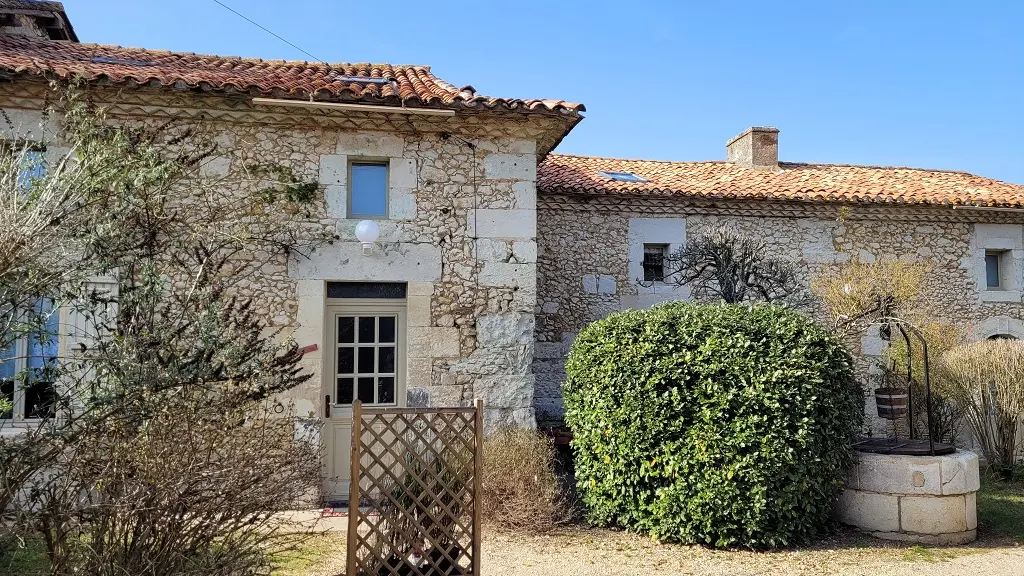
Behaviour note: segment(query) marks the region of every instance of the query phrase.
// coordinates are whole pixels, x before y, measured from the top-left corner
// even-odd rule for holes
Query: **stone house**
[[[481,97],[470,85],[458,88],[435,76],[429,67],[380,64],[324,64],[221,57],[79,43],[73,35],[55,41],[22,12],[26,2],[0,1],[0,9],[0,108],[12,122],[7,138],[38,134],[50,78],[81,77],[91,85],[91,95],[115,119],[166,119],[201,122],[220,144],[220,155],[207,161],[202,170],[229,183],[247,165],[263,162],[284,163],[302,180],[320,183],[308,218],[311,228],[335,233],[339,240],[305,255],[284,255],[262,267],[262,276],[245,280],[246,289],[265,310],[270,326],[283,328],[306,351],[303,362],[316,376],[290,397],[299,414],[326,417],[322,432],[328,458],[326,497],[346,495],[352,402],[357,399],[378,405],[449,406],[485,399],[487,425],[534,426],[533,389],[534,312],[537,306],[536,173],[538,163],[581,119],[582,105],[556,100]],[[31,424],[31,396],[10,381],[4,384],[16,407],[7,419]],[[355,235],[355,226],[365,219],[377,223],[380,235],[367,252]],[[0,364],[13,372],[26,362],[28,343],[20,343],[16,357]],[[59,10],[59,3],[27,3],[42,10]],[[68,338],[61,338],[50,353],[68,349]],[[25,25],[3,29],[7,16]]]
[[[1001,336],[1024,337],[1024,226],[1024,187],[961,172],[909,168],[798,163],[779,161],[779,130],[754,126],[728,141],[725,161],[663,162],[549,154],[538,172],[538,293],[535,404],[539,423],[556,425],[562,416],[560,385],[564,377],[564,360],[573,338],[583,326],[616,310],[649,306],[660,301],[688,298],[688,290],[671,282],[642,282],[663,257],[694,236],[721,225],[764,240],[774,255],[796,263],[803,282],[837,264],[854,258],[869,262],[879,258],[928,263],[925,296],[946,321],[966,328],[973,339]],[[860,343],[865,372],[884,351],[884,341],[869,331]],[[869,397],[868,414],[876,412]]]
[[[202,169],[229,182],[251,162],[282,162],[317,187],[308,225],[337,234],[340,240],[304,256],[282,256],[245,283],[273,326],[283,328],[307,351],[303,363],[317,376],[291,396],[299,413],[322,419],[327,473],[324,498],[346,495],[351,405],[355,399],[396,406],[449,406],[485,399],[487,427],[556,425],[561,417],[560,387],[568,345],[585,324],[614,310],[688,296],[685,290],[661,284],[641,286],[646,254],[674,249],[692,235],[724,221],[770,239],[773,250],[805,263],[809,272],[853,256],[925,259],[937,265],[932,291],[950,319],[971,324],[979,338],[996,334],[1024,335],[1021,296],[1024,284],[1024,188],[967,174],[913,169],[779,163],[776,130],[753,128],[729,142],[727,162],[672,163],[569,156],[552,152],[582,117],[584,106],[566,101],[486,97],[443,81],[426,66],[269,61],[79,43],[59,2],[0,0],[0,108],[12,121],[11,134],[30,134],[39,127],[49,78],[83,77],[113,118],[194,120],[213,130],[223,151]],[[16,408],[7,420],[32,423],[25,393],[8,387]],[[364,219],[376,222],[380,235],[367,251],[354,230]],[[997,283],[987,282],[986,264],[998,266]],[[880,342],[866,336],[864,350],[881,352]]]

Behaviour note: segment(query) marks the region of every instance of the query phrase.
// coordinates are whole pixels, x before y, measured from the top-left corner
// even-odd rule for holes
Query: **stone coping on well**
[[[944,456],[916,456],[857,453],[857,462],[851,470],[837,509],[839,520],[879,538],[934,544],[963,544],[975,540],[977,526],[976,493],[980,487],[978,456],[967,450]]]

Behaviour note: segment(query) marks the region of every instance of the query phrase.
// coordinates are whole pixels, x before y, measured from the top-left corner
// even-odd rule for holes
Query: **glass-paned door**
[[[352,412],[353,403],[358,399],[366,405],[382,407],[404,407],[406,403],[405,377],[406,367],[406,304],[404,298],[328,298],[324,320],[323,393],[325,402],[323,435],[326,449],[324,495],[327,502],[345,502],[349,497]]]
[[[394,314],[379,315],[340,315],[335,318],[337,323],[336,404],[343,406],[352,404],[356,399],[366,404],[395,405],[396,394],[398,317]]]

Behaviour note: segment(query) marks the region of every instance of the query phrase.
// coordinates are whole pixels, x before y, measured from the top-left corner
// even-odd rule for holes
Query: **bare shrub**
[[[943,354],[939,363],[940,385],[945,395],[960,407],[969,426],[980,443],[986,458],[995,471],[1011,476],[1017,453],[1017,432],[1024,414],[1024,342],[1013,340],[987,340],[961,346]]]
[[[289,165],[277,165],[278,183],[267,174],[206,176],[200,168],[217,150],[214,134],[204,123],[139,121],[104,116],[85,87],[54,86],[52,113],[57,116],[60,133],[0,156],[0,240],[23,242],[0,255],[0,360],[15,342],[56,342],[59,331],[67,340],[67,354],[47,353],[45,368],[34,368],[21,352],[14,379],[21,390],[34,381],[50,387],[39,421],[7,430],[14,418],[0,421],[0,540],[42,537],[54,574],[234,575],[267,572],[267,555],[294,545],[312,533],[303,527],[277,525],[275,512],[314,495],[321,477],[318,445],[295,440],[306,422],[279,409],[275,397],[309,380],[296,345],[268,324],[266,313],[251,300],[264,286],[248,286],[264,266],[328,241],[334,232],[310,229],[303,221],[278,217],[309,199],[316,182],[302,182]],[[50,143],[72,151],[57,163],[34,165],[32,153]],[[60,307],[68,312],[66,326],[49,329],[49,314]],[[281,530],[293,532],[286,543],[278,538]]]
[[[704,301],[723,301],[727,303],[736,303],[748,301],[783,301],[795,306],[802,306],[808,303],[805,288],[798,279],[793,264],[770,256],[767,243],[760,239],[747,236],[725,228],[720,228],[690,240],[673,253],[665,257],[665,281],[690,287],[695,298]]]
[[[932,269],[925,264],[891,261],[866,262],[856,260],[826,269],[811,281],[811,291],[820,301],[833,323],[833,329],[841,338],[860,337],[868,326],[886,318],[899,318],[913,322],[915,319],[932,317],[921,298],[926,278]]]
[[[556,474],[554,446],[550,438],[531,430],[517,429],[502,429],[484,440],[482,514],[486,522],[511,530],[528,530],[532,532],[547,532],[568,521],[572,515],[566,493]]]
[[[956,441],[963,427],[963,412],[959,405],[943,394],[943,388],[938,385],[940,377],[937,368],[939,358],[942,354],[963,344],[965,340],[965,334],[960,328],[943,322],[932,322],[920,326],[919,330],[927,345],[929,356],[929,376],[932,384],[931,405],[931,421],[928,420],[927,394],[923,382],[924,366],[922,345],[916,340],[910,340],[909,368],[907,344],[903,338],[893,337],[889,348],[886,353],[886,358],[891,364],[892,371],[904,376],[909,370],[913,378],[911,388],[915,433],[933,436],[938,441],[952,444]]]

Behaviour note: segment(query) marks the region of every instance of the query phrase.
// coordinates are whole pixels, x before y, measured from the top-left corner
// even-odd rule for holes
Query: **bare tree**
[[[55,87],[53,112],[62,127],[52,143],[70,148],[63,161],[27,178],[23,163],[30,145],[0,165],[0,234],[20,242],[0,259],[0,344],[27,338],[41,344],[57,338],[47,320],[58,305],[74,313],[88,329],[75,337],[73,355],[46,359],[46,380],[54,383],[45,409],[34,424],[0,440],[0,545],[5,534],[45,539],[54,574],[246,574],[265,567],[267,554],[287,544],[273,513],[309,497],[321,481],[317,446],[294,441],[299,420],[274,397],[310,379],[300,368],[297,346],[266,325],[265,316],[239,288],[238,279],[253,279],[263,265],[332,239],[317,223],[288,217],[279,201],[310,201],[310,183],[301,182],[289,168],[208,180],[199,169],[217,150],[203,125],[153,124],[105,118],[82,87]],[[18,385],[41,380],[39,368],[26,361]],[[101,290],[93,280],[98,275],[109,279]]]
[[[748,301],[785,302],[798,306],[807,303],[806,288],[799,282],[792,264],[769,256],[768,243],[722,228],[694,238],[673,253],[665,257],[665,281],[690,286],[693,296],[700,300],[720,300],[730,304]]]

